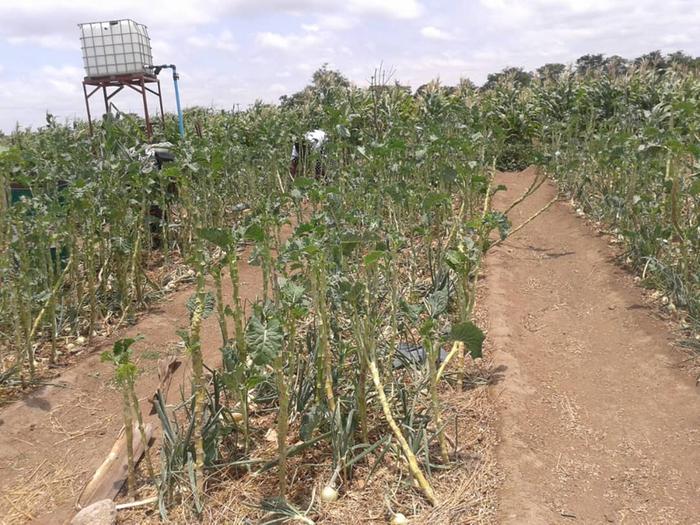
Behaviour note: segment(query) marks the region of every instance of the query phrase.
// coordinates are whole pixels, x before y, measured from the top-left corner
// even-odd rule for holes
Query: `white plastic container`
[[[79,24],[81,35],[81,44],[86,76],[94,78],[132,74],[149,73],[148,66],[153,65],[151,46],[146,26],[129,19]]]

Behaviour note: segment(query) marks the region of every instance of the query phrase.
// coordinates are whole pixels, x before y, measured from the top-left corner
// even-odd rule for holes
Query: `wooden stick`
[[[492,244],[490,248],[497,246],[509,238],[520,230],[543,213],[553,205],[557,201],[559,197],[557,195],[542,208],[539,210],[524,222],[514,229],[510,231],[505,239],[500,239]]]
[[[158,496],[152,496],[154,497],[147,498],[143,500],[132,502],[125,503],[116,505],[116,510],[121,510],[133,508],[141,506],[144,506],[149,504],[158,502]]]
[[[76,503],[78,509],[103,499],[112,499],[117,495],[127,478],[126,438],[123,428],[106,458],[96,471],[91,479],[81,492]],[[140,433],[136,430],[133,437],[134,462],[137,463],[143,454],[148,444],[141,441]],[[145,425],[145,431],[146,439],[150,441],[153,431],[153,427],[150,423]]]
[[[537,191],[542,184],[546,181],[547,177],[543,174],[538,172],[535,176],[535,178],[529,188],[525,191],[523,195],[515,201],[508,207],[504,213],[506,215],[517,206],[521,203],[529,196]]]

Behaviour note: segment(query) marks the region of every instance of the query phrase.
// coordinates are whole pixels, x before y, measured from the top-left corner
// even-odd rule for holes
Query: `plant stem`
[[[225,346],[228,344],[228,330],[224,304],[223,300],[221,267],[215,264],[211,271],[213,277],[215,288],[217,313],[219,326],[222,337],[222,345]]]
[[[144,449],[144,454],[146,461],[147,468],[149,476],[154,483],[156,480],[147,439],[146,437],[140,405],[134,386],[134,380],[130,378],[128,385],[129,395],[131,399],[132,407],[133,411],[136,416],[139,433]]]
[[[393,417],[390,406],[385,394],[378,369],[374,360],[368,358],[368,367],[383,410],[384,416],[400,446],[408,464],[409,471],[420,487],[428,501],[434,506],[437,504],[437,499],[431,486],[425,477],[419,466],[415,456],[399,427]]]
[[[277,433],[279,464],[279,494],[281,498],[285,497],[286,490],[287,466],[287,448],[286,443],[288,428],[288,401],[289,403],[285,370],[285,353],[281,352],[275,363],[275,372],[279,397],[279,411],[277,421]]]
[[[133,445],[133,427],[131,407],[127,385],[122,385],[123,407],[123,413],[125,429],[126,446],[127,454],[127,470],[128,493],[129,499],[133,501],[135,497],[135,467]]]
[[[203,411],[205,399],[203,361],[200,339],[200,333],[204,307],[204,275],[201,261],[199,261],[197,272],[197,293],[196,304],[191,321],[189,344],[192,361],[193,387],[195,399],[193,412],[194,426],[193,430],[195,449],[196,488],[199,494],[203,494],[204,488],[204,457],[203,434]]]

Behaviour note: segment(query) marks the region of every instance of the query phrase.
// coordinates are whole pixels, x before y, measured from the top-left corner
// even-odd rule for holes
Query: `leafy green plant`
[[[124,424],[126,440],[128,477],[127,475],[129,497],[133,499],[135,495],[135,461],[133,447],[133,419],[136,418],[138,431],[139,431],[148,470],[149,477],[155,482],[155,475],[146,437],[140,405],[135,390],[135,381],[138,370],[136,366],[131,360],[132,351],[131,346],[138,340],[133,338],[116,340],[111,351],[106,351],[101,354],[101,361],[112,363],[115,367],[115,380],[122,393]]]

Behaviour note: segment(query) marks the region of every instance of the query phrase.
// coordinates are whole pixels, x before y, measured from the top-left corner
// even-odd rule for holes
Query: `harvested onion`
[[[395,513],[392,517],[391,521],[390,522],[391,525],[408,525],[409,522],[405,515],[401,513]]]
[[[321,493],[321,500],[325,503],[335,502],[338,498],[338,492],[333,487],[329,486],[325,486]]]

